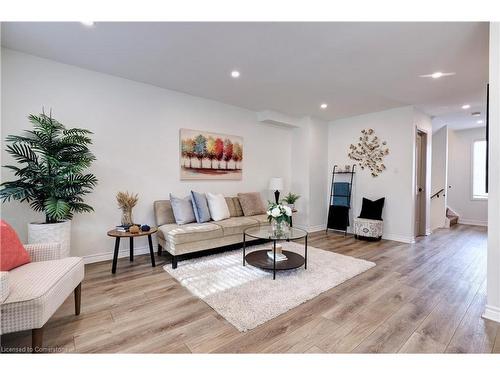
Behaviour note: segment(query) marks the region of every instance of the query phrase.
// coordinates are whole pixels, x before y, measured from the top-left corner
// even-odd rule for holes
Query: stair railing
[[[441,193],[443,193],[445,189],[443,188],[441,189],[430,197],[432,198],[430,199],[437,198],[435,197],[439,198]],[[443,195],[444,197],[444,194]]]

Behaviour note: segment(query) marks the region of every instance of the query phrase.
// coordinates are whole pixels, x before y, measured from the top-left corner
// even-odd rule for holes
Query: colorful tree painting
[[[238,162],[241,162],[243,157],[243,153],[242,146],[238,143],[237,142],[233,144],[233,154],[232,159],[235,163],[235,169],[239,169],[238,166]]]
[[[182,156],[188,159],[189,159],[189,166],[191,169],[192,165],[192,157],[194,157],[194,140],[190,138],[182,140],[181,141],[181,152]]]
[[[224,141],[224,148],[223,155],[223,159],[226,163],[226,169],[228,169],[228,163],[231,159],[232,161],[233,153],[233,144],[230,139],[226,138]]]
[[[241,179],[242,173],[243,147],[243,139],[237,136],[225,135],[185,129],[180,130],[181,179]],[[198,159],[198,163],[193,164],[192,159],[194,158]],[[220,164],[223,160],[226,164]]]
[[[207,139],[206,137],[200,134],[195,138],[194,143],[194,150],[195,156],[199,159],[200,167],[202,167],[202,161],[207,155],[207,146],[206,148]]]
[[[207,153],[206,152],[207,157],[210,161],[210,167],[213,168],[213,161],[215,158],[215,140],[212,136],[208,136],[207,139],[206,145]]]
[[[220,168],[220,163],[223,157],[224,145],[224,144],[221,138],[216,138],[215,143],[215,158],[218,162],[218,168]]]

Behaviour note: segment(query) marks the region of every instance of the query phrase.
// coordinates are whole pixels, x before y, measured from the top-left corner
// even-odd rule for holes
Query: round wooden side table
[[[130,244],[130,261],[133,261],[134,242],[134,238],[137,237],[147,236],[149,245],[152,267],[155,267],[155,260],[153,248],[151,235],[157,232],[157,227],[151,227],[150,231],[141,231],[137,233],[124,232],[114,229],[107,232],[107,235],[115,238],[115,243],[113,259],[112,266],[112,274],[116,273],[117,262],[120,242],[120,238],[129,238]]]

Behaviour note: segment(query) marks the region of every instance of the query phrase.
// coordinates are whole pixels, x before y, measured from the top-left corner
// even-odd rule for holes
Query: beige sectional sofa
[[[154,201],[154,209],[156,224],[158,228],[157,236],[158,240],[158,252],[160,256],[163,248],[172,255],[172,267],[176,268],[179,255],[220,247],[241,243],[243,240],[243,231],[252,226],[263,224],[268,222],[266,214],[250,216],[244,216],[237,197],[225,197],[231,216],[227,219],[219,221],[212,221],[204,223],[192,223],[180,225],[176,224],[171,204],[169,200]],[[249,241],[255,240],[248,237]]]

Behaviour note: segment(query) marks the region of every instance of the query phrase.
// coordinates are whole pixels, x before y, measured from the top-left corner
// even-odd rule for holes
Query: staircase
[[[456,224],[458,224],[459,217],[458,214],[449,208],[447,208],[446,212],[445,227],[448,228]]]

